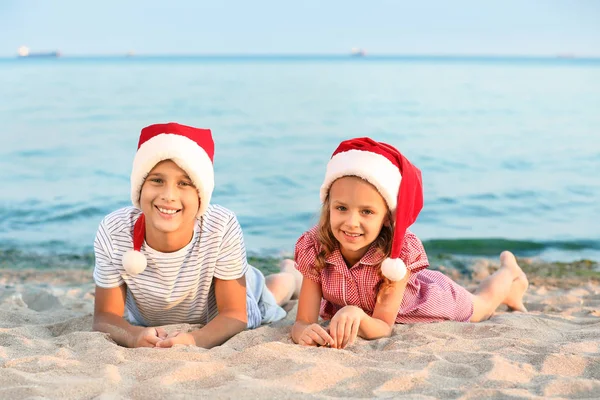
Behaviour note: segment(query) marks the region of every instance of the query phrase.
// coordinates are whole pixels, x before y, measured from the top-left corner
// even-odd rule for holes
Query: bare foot
[[[528,287],[529,282],[525,274],[519,266],[513,254],[508,251],[501,252],[500,259],[501,267],[506,267],[512,269],[516,276],[513,281],[509,293],[502,303],[506,304],[510,310],[514,311],[527,312],[527,310],[523,303],[523,297]]]

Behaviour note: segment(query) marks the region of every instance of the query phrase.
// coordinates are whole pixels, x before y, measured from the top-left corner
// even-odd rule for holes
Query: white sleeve
[[[217,279],[228,280],[237,279],[245,275],[248,269],[248,265],[246,255],[246,251],[241,227],[234,214],[232,214],[225,227],[225,233],[222,240],[217,258],[214,275]]]
[[[94,243],[95,265],[93,275],[94,280],[97,286],[104,288],[112,288],[121,286],[124,282],[121,275],[114,264],[112,256],[113,250],[112,241],[109,234],[106,229],[106,219],[104,219],[99,226]]]

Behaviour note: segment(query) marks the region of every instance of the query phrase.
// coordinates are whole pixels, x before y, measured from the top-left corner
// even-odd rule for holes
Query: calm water
[[[216,189],[213,201],[234,210],[243,226],[248,250],[264,255],[291,251],[298,236],[316,222],[319,206],[318,191],[328,158],[341,139],[366,135],[395,145],[424,172],[425,207],[413,230],[427,243],[443,251],[492,254],[505,244],[496,239],[518,240],[510,246],[522,253],[537,254],[553,259],[600,258],[600,61],[568,60],[370,58],[356,59],[338,57],[242,58],[194,58],[68,59],[46,60],[0,59],[0,120],[2,124],[0,163],[3,177],[0,194],[0,248],[3,252],[89,254],[99,220],[110,211],[129,204],[129,175],[140,129],[152,123],[174,121],[212,129],[216,144]],[[478,239],[477,244],[460,239]]]

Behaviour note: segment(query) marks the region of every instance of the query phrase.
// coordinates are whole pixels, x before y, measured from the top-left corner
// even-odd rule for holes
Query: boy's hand
[[[298,344],[309,346],[327,346],[325,345],[333,346],[334,342],[333,338],[329,335],[325,329],[318,324],[314,323],[307,326],[302,332],[298,340]]]
[[[140,331],[134,338],[132,347],[155,347],[155,345],[166,338],[167,338],[167,333],[163,328],[159,327],[148,327]]]
[[[188,345],[196,345],[196,341],[192,334],[179,331],[181,332],[174,332],[170,334],[163,340],[159,341],[156,345],[156,347],[161,348],[169,348],[177,344]]]
[[[362,319],[366,314],[361,308],[354,306],[345,306],[337,312],[331,320],[329,327],[330,336],[334,339],[334,343],[332,347],[337,348],[344,348],[348,345],[353,344],[358,334],[360,323]]]

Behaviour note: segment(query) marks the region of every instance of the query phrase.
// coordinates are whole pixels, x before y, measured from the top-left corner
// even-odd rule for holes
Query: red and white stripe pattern
[[[327,266],[320,273],[314,268],[316,257],[322,248],[317,238],[317,226],[300,237],[296,245],[295,258],[298,270],[306,277],[320,284],[322,289],[323,297],[321,304],[320,316],[325,319],[331,319],[336,312],[347,305],[357,306],[364,310],[368,315],[372,315],[376,303],[377,293],[381,280],[377,270],[384,257],[373,245],[357,264],[348,268],[338,248],[326,258]],[[429,263],[421,241],[411,231],[406,231],[404,242],[400,257],[413,273],[407,285],[403,300],[396,319],[396,323],[434,322],[447,320],[468,322],[473,312],[472,295],[465,289],[440,272],[427,270]]]

